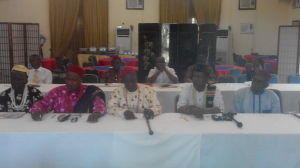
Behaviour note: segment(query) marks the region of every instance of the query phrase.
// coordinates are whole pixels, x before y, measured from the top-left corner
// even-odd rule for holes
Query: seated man
[[[105,96],[102,90],[94,86],[83,85],[81,81],[81,77],[83,76],[83,70],[76,66],[69,67],[69,72],[67,72],[66,80],[66,84],[64,86],[60,86],[53,89],[46,95],[44,99],[39,101],[34,104],[30,110],[33,120],[41,120],[43,114],[47,112],[52,110],[56,113],[93,113],[89,115],[88,121],[93,122],[97,122],[99,118],[103,116],[106,112],[105,100]]]
[[[111,99],[109,102],[108,107],[110,112],[117,116],[124,116],[126,120],[136,119],[135,113],[143,113],[146,119],[150,119],[154,117],[154,115],[158,115],[161,111],[161,107],[159,102],[157,98],[156,92],[150,87],[142,84],[137,84],[137,79],[135,71],[130,71],[123,75],[125,76],[122,79],[123,85],[115,89],[111,95]]]
[[[192,82],[192,75],[195,69],[198,67],[206,69],[206,70],[208,74],[208,82],[211,83],[215,83],[216,79],[215,73],[214,72],[212,68],[207,64],[206,63],[206,57],[202,56],[197,59],[196,64],[195,64],[188,66],[187,70],[186,70],[184,78],[184,82],[185,82],[189,83]]]
[[[43,98],[41,92],[37,89],[33,87],[26,85],[28,77],[27,75],[28,71],[28,70],[25,66],[21,65],[16,65],[12,68],[11,75],[11,88],[8,89],[4,91],[0,94],[0,112],[28,112],[34,102],[42,99]]]
[[[239,113],[280,113],[281,111],[280,101],[278,96],[271,90],[267,90],[268,84],[269,79],[270,80],[271,76],[269,73],[263,70],[259,70],[253,78],[252,82],[251,87],[248,87],[240,89],[236,92],[233,103],[234,107],[233,111]]]
[[[178,82],[178,78],[176,74],[174,69],[172,68],[170,68],[166,65],[164,57],[157,57],[155,61],[156,63],[154,68],[150,70],[148,76],[147,81],[150,83],[176,83]]]
[[[41,67],[41,57],[38,55],[31,55],[29,59],[29,61],[33,69],[30,69],[29,72],[28,83],[31,84],[35,85],[44,84],[51,84],[52,82],[52,72],[49,70],[45,68]]]
[[[112,59],[111,63],[112,67],[111,69],[107,70],[104,74],[104,83],[119,83],[121,82],[120,73],[120,68],[122,64],[121,58],[118,56],[113,56]]]
[[[208,73],[204,67],[196,67],[192,73],[192,83],[187,83],[180,94],[180,96],[177,104],[178,112],[181,113],[187,114],[191,114],[195,115],[195,117],[199,118],[203,118],[203,114],[208,114],[224,112],[224,104],[221,93],[220,92],[215,86],[207,84],[208,80]]]

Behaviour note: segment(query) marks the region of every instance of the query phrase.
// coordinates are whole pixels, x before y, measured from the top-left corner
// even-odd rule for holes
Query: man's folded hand
[[[124,116],[126,120],[131,120],[136,119],[136,118],[133,112],[128,110],[127,109],[124,113]]]
[[[103,116],[101,113],[96,112],[91,114],[88,116],[88,117],[87,121],[93,123],[99,122],[98,121],[98,119]]]
[[[43,113],[41,112],[34,112],[36,113],[31,113],[31,116],[34,121],[41,121],[43,116]]]
[[[147,119],[153,119],[154,117],[154,112],[150,109],[145,109],[144,112],[144,117]]]

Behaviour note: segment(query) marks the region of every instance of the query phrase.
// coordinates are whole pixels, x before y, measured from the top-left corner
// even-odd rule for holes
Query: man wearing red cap
[[[41,120],[43,114],[47,112],[52,110],[56,113],[84,113],[88,112],[92,114],[88,117],[88,121],[93,122],[97,122],[100,117],[106,113],[105,98],[104,94],[102,90],[94,86],[89,86],[81,84],[81,77],[83,76],[84,72],[80,67],[76,66],[69,67],[69,72],[67,72],[65,83],[67,83],[63,86],[60,86],[53,89],[47,94],[43,100],[36,102],[30,110],[32,114],[32,118],[35,120]]]
[[[122,62],[120,57],[118,56],[113,56],[112,59],[111,63],[112,67],[112,68],[108,70],[104,73],[105,77],[104,82],[107,83],[120,83],[121,81],[120,73],[120,69]]]
[[[265,89],[269,86],[268,81],[270,80],[271,76],[269,73],[263,70],[259,70],[253,78],[252,82],[251,87],[243,88],[237,91],[233,102],[234,107],[233,111],[239,113],[280,113],[281,111],[280,101],[278,96],[271,90]]]
[[[123,117],[128,120],[135,119],[139,113],[143,114],[145,118],[150,119],[157,115],[161,113],[161,107],[159,101],[158,101],[156,92],[151,87],[141,84],[137,84],[136,72],[128,70],[124,75],[122,79],[123,85],[115,89],[111,95],[111,98],[108,105],[110,113],[113,113],[114,115]]]

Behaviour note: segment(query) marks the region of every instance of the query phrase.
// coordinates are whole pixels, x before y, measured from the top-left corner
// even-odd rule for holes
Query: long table
[[[104,116],[97,124],[86,123],[87,115],[82,115],[76,124],[69,121],[61,123],[56,120],[57,114],[50,113],[44,116],[43,121],[35,123],[28,114],[18,119],[0,119],[0,167],[7,168],[16,168],[20,167],[27,168],[72,168],[93,167],[116,168],[122,167],[139,168],[222,168],[296,168],[300,166],[300,119],[288,114],[237,114],[236,119],[244,123],[244,128],[237,128],[233,122],[227,121],[217,122],[212,120],[208,114],[202,121],[193,117],[174,113],[164,113],[150,121],[154,134],[149,136],[145,120],[141,118],[129,121],[109,115]]]
[[[270,84],[269,89],[275,89],[279,90],[281,94],[281,98],[284,112],[299,112],[300,92],[300,84]],[[162,106],[162,112],[175,112],[175,107],[176,95],[177,97],[185,84],[177,84],[172,88],[165,88],[158,85],[152,86],[157,92],[158,98]],[[233,107],[232,102],[236,91],[241,88],[250,86],[250,84],[244,83],[219,83],[215,85],[220,89],[223,96],[225,107],[225,112],[231,111]],[[93,84],[99,87],[104,91],[106,96],[106,100],[109,100],[111,92],[118,86],[122,84],[109,84],[108,86],[103,84]],[[41,86],[37,89],[40,89],[42,93],[46,93],[52,89],[61,85],[57,84],[46,84]],[[0,84],[0,93],[11,86],[8,84]]]

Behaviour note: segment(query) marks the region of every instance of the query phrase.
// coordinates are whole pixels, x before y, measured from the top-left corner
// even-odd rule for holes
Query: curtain
[[[193,11],[195,12],[195,16],[198,22],[198,24],[214,24],[219,25],[220,19],[221,9],[221,5],[222,1],[220,0],[191,0],[192,4]]]
[[[97,47],[106,46],[108,45],[108,0],[83,0],[83,18],[84,22],[83,26],[84,30],[84,41],[85,47],[89,47],[93,46]]]
[[[78,17],[80,8],[80,0],[49,0],[50,23],[51,41],[51,53],[52,57],[54,57],[63,56],[67,51],[74,32],[75,31]]]
[[[163,23],[188,23],[190,19],[190,13],[191,9],[190,4],[190,0],[160,0],[160,22]]]

